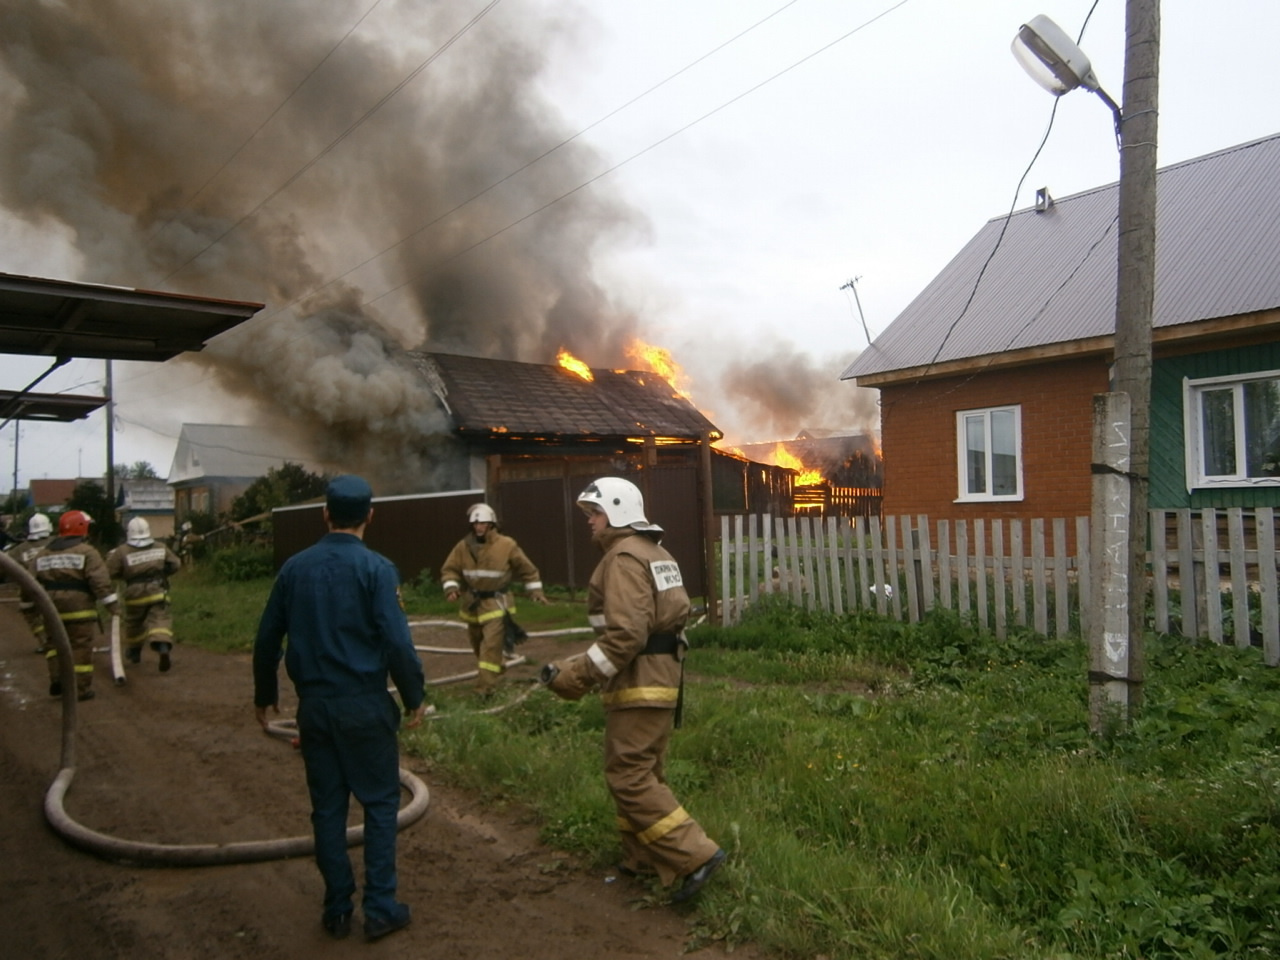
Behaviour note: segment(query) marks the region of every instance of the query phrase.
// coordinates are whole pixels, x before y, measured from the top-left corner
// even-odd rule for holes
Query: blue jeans
[[[364,886],[362,906],[365,918],[386,919],[397,915],[401,908],[396,902],[396,819],[400,803],[398,738],[399,710],[394,700],[387,692],[342,698],[300,699],[297,716],[301,748],[311,800],[316,863],[325,881],[324,916],[328,918],[351,912],[356,886],[347,847],[346,834],[350,795],[354,795],[364,811]]]

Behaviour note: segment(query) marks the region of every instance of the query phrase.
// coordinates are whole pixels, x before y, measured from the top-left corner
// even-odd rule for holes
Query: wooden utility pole
[[[1125,70],[1120,140],[1119,221],[1113,391],[1129,396],[1129,447],[1127,468],[1122,473],[1129,482],[1126,617],[1118,618],[1104,609],[1093,620],[1092,659],[1097,662],[1099,640],[1114,653],[1124,644],[1125,673],[1110,680],[1091,671],[1092,682],[1108,690],[1125,689],[1124,704],[1118,704],[1127,722],[1141,703],[1141,686],[1144,674],[1142,641],[1145,625],[1148,480],[1153,307],[1155,275],[1157,138],[1158,126],[1159,0],[1127,0]],[[1102,623],[1127,623],[1127,637],[1103,636]],[[1106,591],[1094,591],[1095,603],[1103,604]],[[1108,470],[1107,464],[1095,464],[1095,472]],[[1108,564],[1099,556],[1104,571]]]

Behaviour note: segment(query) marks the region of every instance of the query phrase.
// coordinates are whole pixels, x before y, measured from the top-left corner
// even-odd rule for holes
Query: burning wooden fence
[[[781,594],[800,606],[842,615],[862,608],[913,623],[935,608],[952,609],[1003,638],[1011,627],[1030,627],[1042,636],[1087,635],[1090,612],[1089,518],[939,520],[931,525],[927,516],[840,517],[736,515],[720,517],[720,600],[723,623],[736,623],[745,608],[765,594]],[[1277,585],[1276,516],[1272,508],[1150,512],[1151,529],[1158,534],[1148,555],[1155,630],[1244,646],[1262,645],[1267,663],[1280,665],[1280,620]],[[1067,554],[1069,525],[1074,527],[1076,555]]]

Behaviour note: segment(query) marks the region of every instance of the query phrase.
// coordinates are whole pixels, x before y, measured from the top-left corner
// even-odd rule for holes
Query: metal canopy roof
[[[78,419],[84,419],[107,403],[107,398],[65,394],[29,393],[24,394],[18,391],[0,390],[0,418],[6,423],[11,420],[71,422]]]
[[[24,355],[145,361],[165,361],[185,351],[200,351],[208,340],[252,317],[264,306],[258,303],[215,299],[119,287],[27,277],[0,273],[0,353]]]

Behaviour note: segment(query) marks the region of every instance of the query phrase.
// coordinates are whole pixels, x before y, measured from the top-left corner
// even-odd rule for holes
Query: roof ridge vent
[[[1055,202],[1046,186],[1037,189],[1036,193],[1035,208],[1036,213],[1043,213],[1049,210],[1053,206]]]

